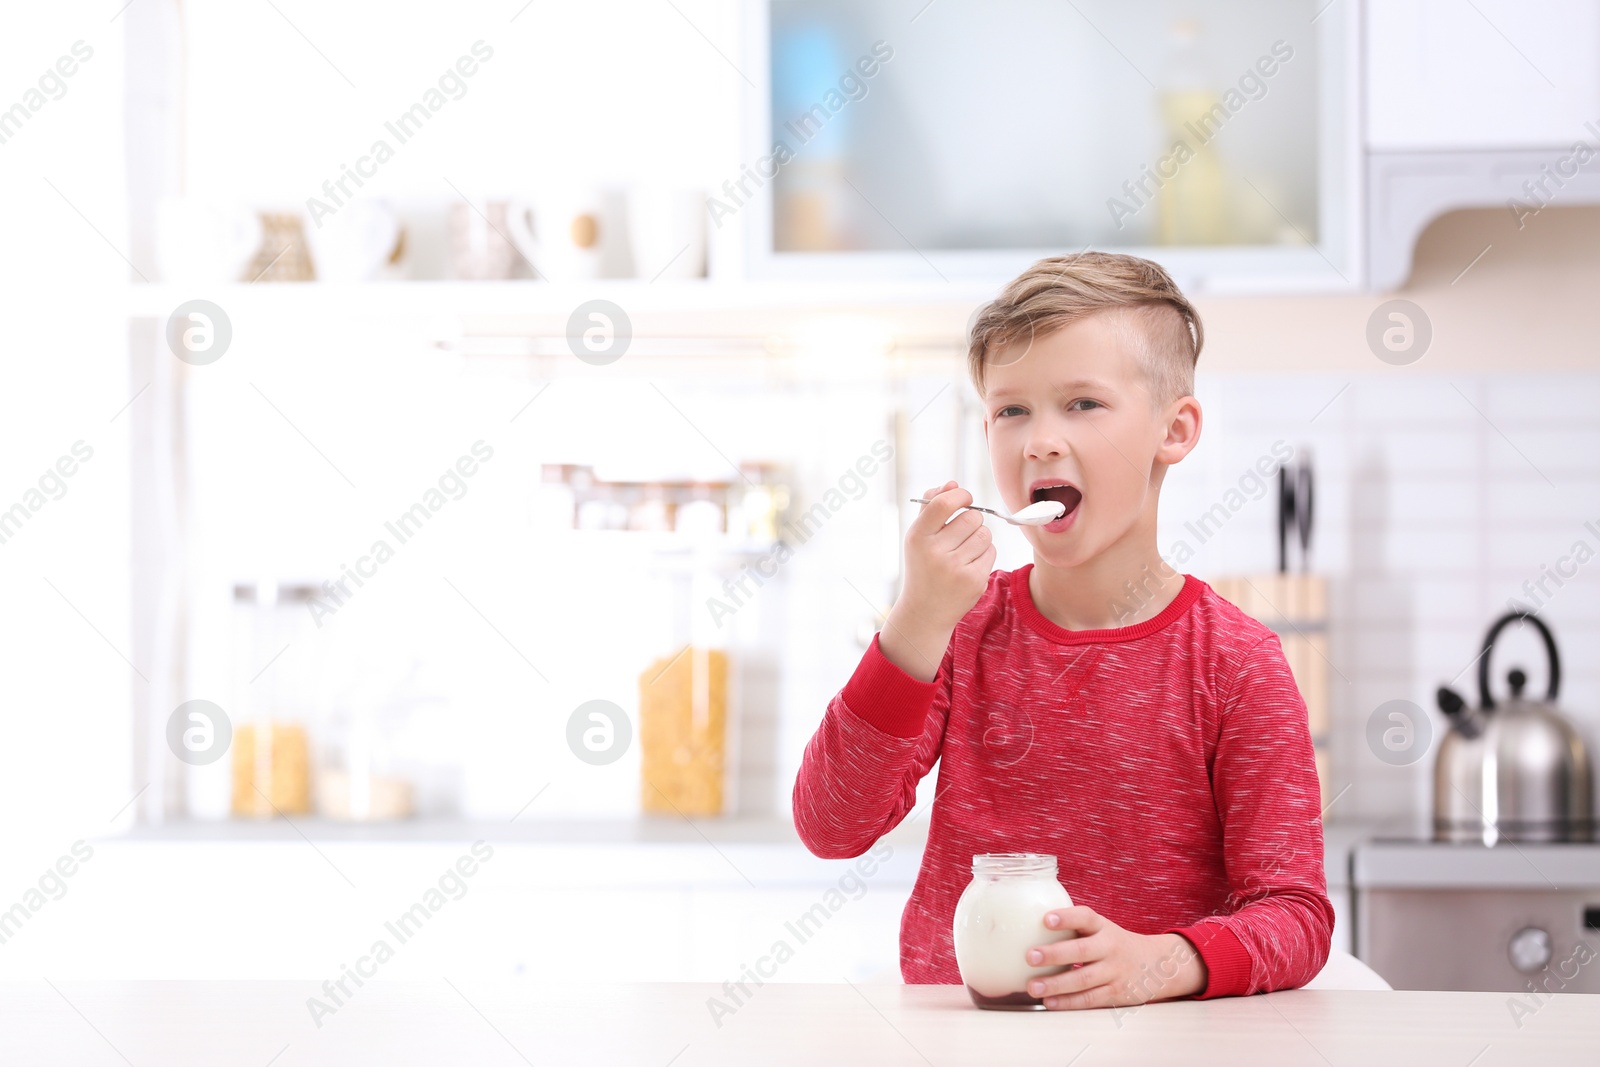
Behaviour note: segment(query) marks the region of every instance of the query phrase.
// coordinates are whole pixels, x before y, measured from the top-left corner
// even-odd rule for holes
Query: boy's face
[[[1127,336],[1111,316],[1115,312],[1094,314],[1032,339],[1024,337],[992,354],[986,373],[985,432],[997,487],[1012,513],[1035,501],[1055,498],[1068,506],[1066,514],[1046,526],[1020,527],[1041,560],[1057,567],[1075,567],[1117,543],[1143,519],[1153,527],[1161,471],[1190,451],[1198,437],[1199,407],[1192,397],[1181,398],[1159,411],[1153,408],[1150,386]],[[1174,414],[1192,410],[1192,425],[1177,427]]]

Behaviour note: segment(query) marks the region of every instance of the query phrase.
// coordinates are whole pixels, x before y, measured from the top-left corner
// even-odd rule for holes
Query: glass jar
[[[740,679],[735,649],[739,607],[760,591],[747,582],[742,591],[732,585],[745,565],[744,557],[722,552],[714,543],[700,542],[677,551],[658,553],[652,571],[670,588],[666,600],[671,607],[663,629],[663,654],[648,664],[639,676],[640,804],[644,813],[674,816],[729,814],[737,803],[735,760]]]
[[[1072,906],[1070,895],[1057,879],[1057,861],[1054,855],[1020,853],[973,855],[973,878],[956,905],[953,930],[955,955],[961,977],[978,1008],[1005,1010],[1043,1010],[1043,1001],[1026,993],[1030,979],[1062,973],[1067,966],[1031,966],[1025,961],[1029,948],[1075,937],[1074,931],[1046,928],[1044,918],[1048,911]]]
[[[311,695],[315,688],[313,642],[304,641],[309,605],[320,593],[314,586],[267,581],[234,586],[235,706],[237,717],[232,740],[232,814],[239,817],[270,818],[276,815],[303,815],[311,812],[309,720]],[[298,640],[302,647],[297,655],[288,651]]]

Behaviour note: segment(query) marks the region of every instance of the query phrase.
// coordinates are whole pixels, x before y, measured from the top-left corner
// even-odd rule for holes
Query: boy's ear
[[[1200,403],[1191,395],[1174,400],[1163,416],[1166,434],[1155,455],[1156,461],[1170,466],[1181,461],[1197,444],[1200,436],[1203,418]]]

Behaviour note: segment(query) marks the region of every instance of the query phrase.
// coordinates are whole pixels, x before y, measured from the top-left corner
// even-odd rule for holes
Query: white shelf
[[[968,319],[976,308],[994,296],[1003,283],[837,282],[758,282],[605,280],[588,283],[412,281],[359,284],[286,283],[186,285],[165,283],[127,286],[126,307],[129,317],[164,320],[183,302],[202,298],[218,304],[237,325],[263,321],[328,322],[368,320],[413,327],[445,347],[491,356],[564,355],[570,318],[583,303],[600,298],[618,305],[630,320],[634,353],[658,357],[685,354],[673,346],[692,342],[694,354],[716,353],[706,346],[719,344],[737,356],[814,336],[830,351],[839,339],[864,347],[896,345],[954,351],[963,344]]]
[[[637,530],[593,529],[570,527],[553,527],[540,529],[541,536],[547,533],[555,537],[592,539],[620,548],[632,547],[640,551],[666,556],[697,555],[756,557],[768,555],[777,549],[780,541],[716,534],[700,536],[663,530]]]
[[[993,296],[1005,279],[992,283],[896,282],[723,282],[707,280],[650,282],[632,279],[603,279],[585,283],[421,281],[376,282],[361,284],[319,283],[166,283],[128,285],[127,309],[130,316],[164,318],[183,301],[200,298],[242,308],[267,308],[288,312],[335,312],[343,314],[379,314],[421,319],[430,315],[567,316],[575,306],[592,299],[610,299],[632,313],[684,312],[813,311],[830,308],[861,311],[898,307],[969,309]]]

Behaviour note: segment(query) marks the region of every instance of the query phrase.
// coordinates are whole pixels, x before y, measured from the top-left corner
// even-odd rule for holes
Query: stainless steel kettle
[[[1438,705],[1451,724],[1437,751],[1434,782],[1435,840],[1492,844],[1499,840],[1539,842],[1590,840],[1595,833],[1593,783],[1590,758],[1583,738],[1555,706],[1560,680],[1560,664],[1554,638],[1544,623],[1529,612],[1511,612],[1496,621],[1488,632],[1479,660],[1480,708],[1470,709],[1463,698],[1445,686],[1437,691]],[[1522,696],[1527,674],[1515,667],[1508,673],[1511,700],[1497,704],[1488,687],[1493,643],[1507,625],[1520,620],[1533,624],[1542,636],[1548,656],[1549,682],[1544,701]]]

